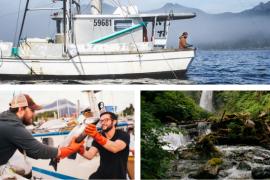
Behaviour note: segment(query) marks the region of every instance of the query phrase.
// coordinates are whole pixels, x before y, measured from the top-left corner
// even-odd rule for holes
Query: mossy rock
[[[198,179],[217,179],[218,177],[218,173],[220,169],[220,166],[223,162],[223,160],[215,157],[207,161],[196,173],[192,173],[188,176],[189,178]]]
[[[200,152],[201,155],[209,157],[218,156],[220,157],[222,155],[219,151],[215,146],[214,143],[216,140],[214,135],[210,134],[209,135],[202,137],[197,141],[196,146],[197,147],[195,147],[198,152]]]
[[[210,166],[215,166],[220,165],[224,162],[223,161],[221,158],[214,157],[216,158],[213,158],[209,160],[208,160],[207,164],[212,165]]]

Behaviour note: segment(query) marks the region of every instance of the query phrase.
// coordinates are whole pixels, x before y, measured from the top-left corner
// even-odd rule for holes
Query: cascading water
[[[197,129],[198,127],[198,134],[199,136],[206,135],[210,134],[211,132],[210,126],[211,128],[211,126],[212,125],[206,122],[199,122],[198,125]]]
[[[162,141],[168,143],[168,145],[164,146],[163,147],[164,150],[175,150],[186,145],[188,143],[189,139],[189,137],[187,136],[185,136],[181,133],[175,134],[177,133],[170,133],[162,137]]]
[[[202,93],[200,101],[200,107],[204,109],[209,112],[214,112],[213,103],[212,104],[213,98],[213,91],[202,91]]]

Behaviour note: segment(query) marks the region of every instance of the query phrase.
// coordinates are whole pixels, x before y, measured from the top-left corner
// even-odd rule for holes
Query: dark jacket
[[[50,147],[41,143],[33,137],[31,133],[27,130],[21,120],[13,113],[9,111],[6,111],[0,114],[0,165],[6,164],[8,161],[10,159],[17,149],[21,151],[24,150],[29,157],[36,159],[46,159],[53,158],[57,156],[58,150],[57,148]]]

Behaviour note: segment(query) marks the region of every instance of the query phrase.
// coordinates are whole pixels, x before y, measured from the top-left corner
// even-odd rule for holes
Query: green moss
[[[202,154],[204,156],[210,157],[215,156],[221,156],[221,154],[217,148],[215,147],[214,143],[216,140],[214,136],[210,134],[210,135],[205,136],[198,140],[197,144],[196,145],[196,150]]]
[[[210,166],[215,166],[219,165],[223,163],[223,160],[220,158],[213,158],[209,160],[208,160],[207,164],[212,165]]]

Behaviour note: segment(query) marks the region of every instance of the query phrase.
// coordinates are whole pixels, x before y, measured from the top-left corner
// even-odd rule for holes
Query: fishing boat
[[[21,80],[32,79],[104,79],[127,78],[180,78],[184,76],[190,64],[195,56],[195,48],[179,49],[167,48],[167,42],[171,21],[193,18],[197,15],[194,13],[169,13],[141,14],[136,6],[119,6],[113,14],[102,14],[102,0],[91,0],[91,14],[82,14],[80,11],[80,4],[74,0],[63,0],[63,11],[57,12],[52,15],[52,20],[56,21],[56,26],[57,32],[54,39],[29,38],[21,39],[24,28],[24,24],[28,12],[32,10],[38,10],[29,8],[30,0],[27,0],[24,13],[21,27],[17,43],[5,42],[0,42],[0,78]]]

